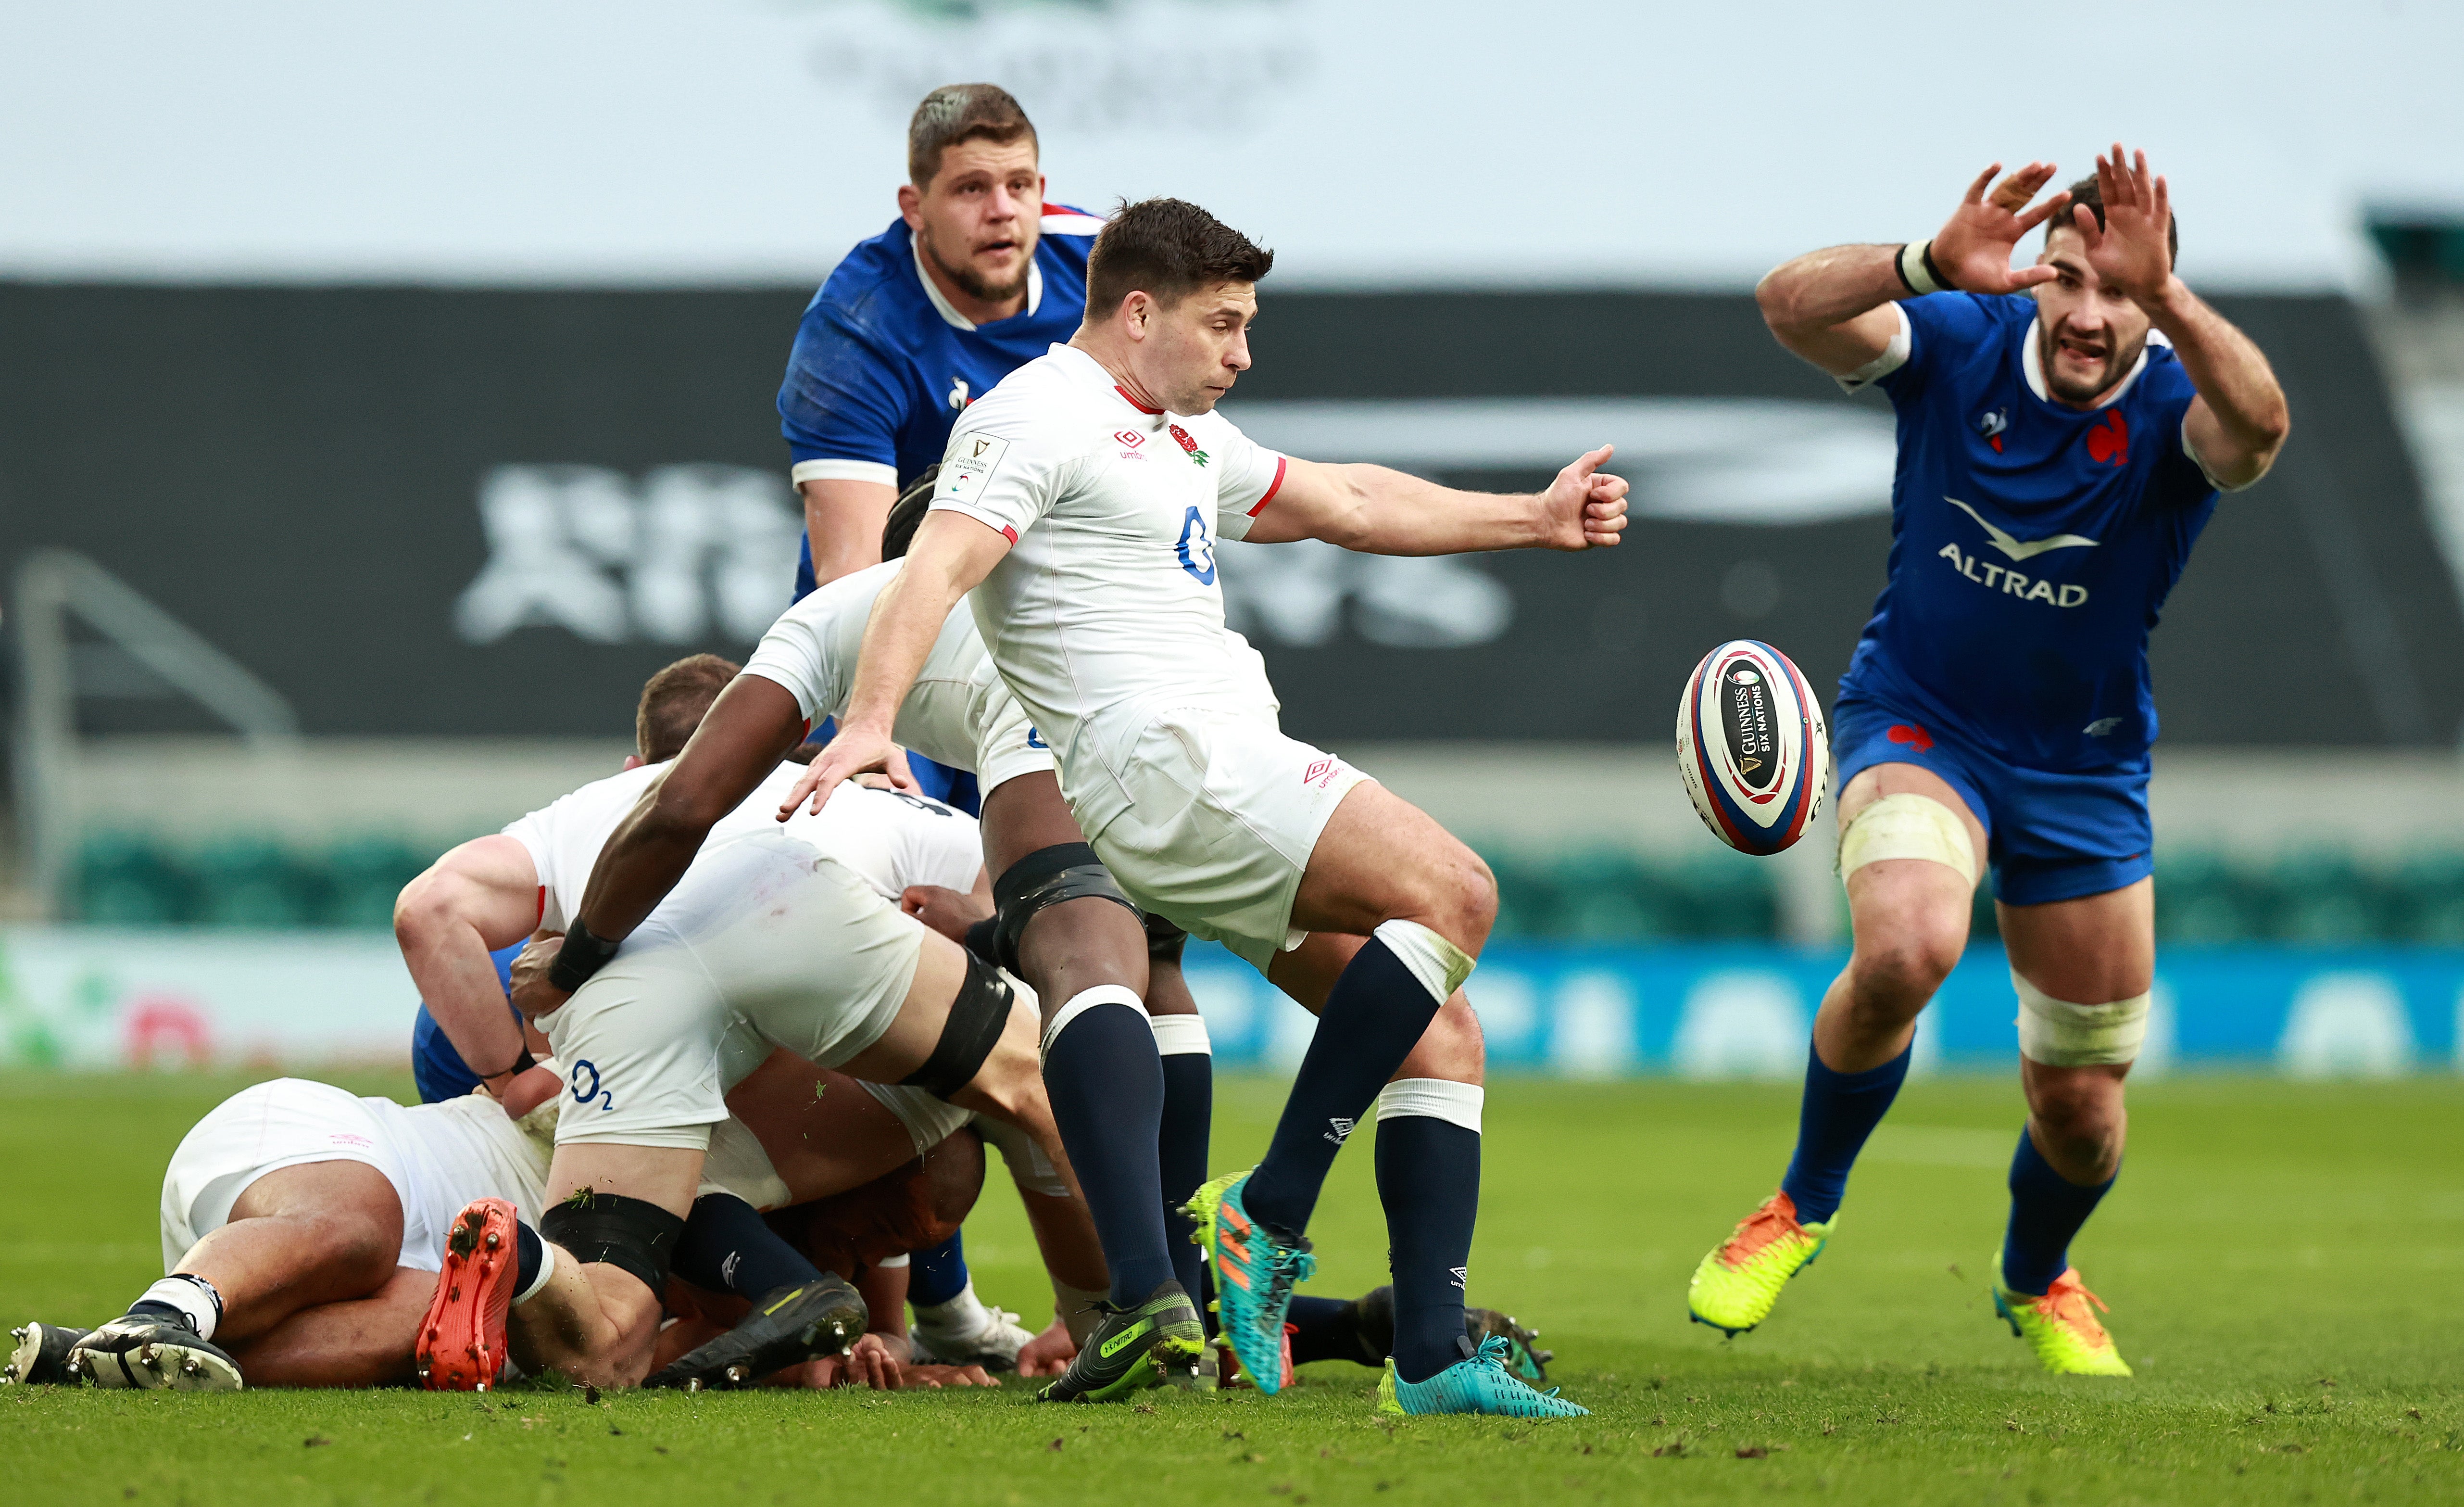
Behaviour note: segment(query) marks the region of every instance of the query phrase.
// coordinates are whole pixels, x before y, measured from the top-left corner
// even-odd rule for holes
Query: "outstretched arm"
[[[1921,292],[1900,272],[1901,246],[1849,244],[1810,253],[1772,270],[1757,285],[1756,298],[1768,324],[1784,347],[1836,377],[1853,373],[1885,352],[1898,329],[1900,320],[1884,306]],[[1912,252],[1922,272],[1922,254],[1927,249],[1946,287],[1975,293],[2015,293],[2057,276],[2050,267],[2011,268],[2011,258],[2019,237],[2069,203],[2064,192],[2031,210],[2028,202],[2052,179],[2056,165],[2034,162],[1987,192],[1998,162],[1979,175],[1940,233]]]
[[[682,879],[712,827],[745,799],[802,739],[806,724],[792,693],[776,682],[759,675],[738,675],[721,693],[672,765],[649,786],[601,852],[573,919],[603,943],[611,944],[628,935]],[[555,1008],[567,995],[543,971],[517,980],[514,998],[526,1016]]]
[[[812,762],[779,812],[782,822],[808,797],[816,812],[841,782],[869,770],[883,770],[901,790],[916,788],[903,755],[891,741],[896,715],[957,604],[1007,554],[1012,543],[1003,533],[966,514],[944,510],[928,513],[918,527],[902,568],[877,597],[867,627],[855,677],[837,735]]]
[[[2101,279],[2120,287],[2170,341],[2197,394],[2185,420],[2185,437],[2194,456],[2214,481],[2230,490],[2245,487],[2266,474],[2290,432],[2286,398],[2265,357],[2250,339],[2193,295],[2173,272],[2169,244],[2171,214],[2167,180],[2150,174],[2144,151],[2126,165],[2122,145],[2115,143],[2109,158],[2099,157],[2098,178],[2106,214],[2102,227],[2084,206],[2074,211],[2088,261]]]
[[[1571,463],[1546,491],[1531,495],[1480,494],[1446,488],[1402,472],[1367,464],[1333,465],[1290,459],[1282,485],[1244,537],[1252,543],[1276,543],[1314,537],[1363,553],[1414,556],[1532,547],[1575,550],[1615,545],[1626,522],[1627,481],[1597,470],[1614,453],[1605,446]]]

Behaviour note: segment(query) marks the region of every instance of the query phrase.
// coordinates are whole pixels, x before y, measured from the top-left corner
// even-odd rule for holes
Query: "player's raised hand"
[[[2101,279],[2145,306],[2164,292],[2172,278],[2169,193],[2166,179],[2151,174],[2144,150],[2125,161],[2123,147],[2117,142],[2108,157],[2098,158],[2097,175],[2104,209],[2104,224],[2100,228],[2094,211],[2083,205],[2072,210],[2073,220],[2083,238],[2085,258]]]
[[[1614,454],[1613,444],[1588,453],[1567,466],[1539,499],[1547,547],[1572,551],[1617,545],[1625,526],[1629,485],[1625,478],[1599,470]]]
[[[809,801],[811,812],[818,814],[840,784],[862,773],[879,771],[887,775],[895,789],[913,792],[918,788],[903,751],[886,734],[843,724],[831,742],[811,761],[780,808],[777,819],[783,823],[795,814],[799,807]]]
[[[1988,188],[2002,164],[1991,164],[1970,186],[1958,208],[1929,244],[1935,266],[1954,289],[1976,294],[2003,294],[2018,292],[2059,276],[2052,267],[2013,268],[2011,262],[2019,239],[2070,202],[2067,191],[2058,192],[2031,210],[2030,203],[2057,171],[2055,164],[2035,161]]]

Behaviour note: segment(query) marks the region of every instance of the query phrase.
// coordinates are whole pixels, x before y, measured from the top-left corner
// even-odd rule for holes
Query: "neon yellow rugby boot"
[[[1791,1196],[1778,1191],[1737,1226],[1729,1237],[1703,1258],[1689,1284],[1689,1311],[1693,1320],[1733,1335],[1753,1329],[1769,1316],[1785,1283],[1821,1253],[1836,1227],[1837,1216],[1825,1223],[1799,1224]]]
[[[2103,1301],[2085,1287],[2076,1268],[2067,1268],[2041,1296],[2013,1292],[2004,1283],[1998,1252],[1993,1261],[1995,1312],[2009,1324],[2013,1335],[2026,1341],[2045,1369],[2056,1374],[2130,1377],[2133,1373],[2094,1311],[2109,1311]]]

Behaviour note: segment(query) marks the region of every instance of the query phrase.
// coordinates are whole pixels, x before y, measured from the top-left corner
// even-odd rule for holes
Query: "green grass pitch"
[[[2139,1376],[2128,1382],[2048,1378],[1991,1314],[1986,1276],[2003,1215],[2002,1170],[2021,1115],[2013,1083],[1949,1077],[1912,1084],[1859,1167],[1838,1237],[1761,1331],[1731,1342],[1684,1320],[1683,1287],[1695,1259],[1773,1184],[1793,1131],[1790,1087],[1505,1081],[1493,1087],[1474,1296],[1541,1326],[1567,1391],[1595,1416],[1567,1423],[1374,1419],[1368,1369],[1320,1364],[1281,1398],[1157,1396],[1137,1407],[1038,1408],[1016,1384],[999,1393],[611,1395],[539,1387],[482,1398],[398,1393],[177,1396],[15,1388],[0,1391],[0,1471],[12,1502],[891,1503],[1641,1501],[1735,1503],[1793,1497],[1887,1503],[2453,1501],[2464,1497],[2464,1337],[2456,1296],[2464,1271],[2464,1084],[2441,1078],[2359,1086],[2188,1076],[2135,1090],[2132,1153],[2123,1181],[2075,1252]],[[235,1080],[0,1077],[0,1304],[6,1316],[89,1323],[115,1312],[158,1273],[155,1217],[161,1165],[178,1136]],[[1318,1214],[1319,1294],[1351,1295],[1381,1281],[1384,1247],[1365,1146],[1345,1157]],[[1049,1306],[1014,1198],[994,1189],[969,1231],[979,1286],[997,1301],[1040,1317]],[[1218,1166],[1263,1147],[1280,1094],[1274,1083],[1240,1078],[1219,1095]],[[361,1090],[407,1093],[407,1080],[371,1079]]]

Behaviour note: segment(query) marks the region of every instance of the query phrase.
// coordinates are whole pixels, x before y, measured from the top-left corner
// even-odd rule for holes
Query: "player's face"
[[[2055,231],[2038,263],[2054,267],[2060,276],[2034,290],[2038,308],[2040,356],[2048,390],[2057,400],[2075,405],[2089,405],[2112,388],[2135,365],[2145,345],[2150,322],[2145,312],[2118,289],[2102,283],[2086,260],[2082,240],[2075,231]]]
[[[1246,332],[1258,310],[1254,283],[1217,283],[1196,291],[1170,307],[1152,305],[1145,311],[1146,332],[1133,358],[1140,384],[1173,411],[1192,415],[1210,412],[1251,364]]]
[[[1035,143],[1029,139],[1004,144],[977,138],[944,148],[940,168],[921,190],[913,190],[907,217],[924,253],[941,273],[974,299],[999,303],[1023,296],[1040,231],[1043,186]]]

